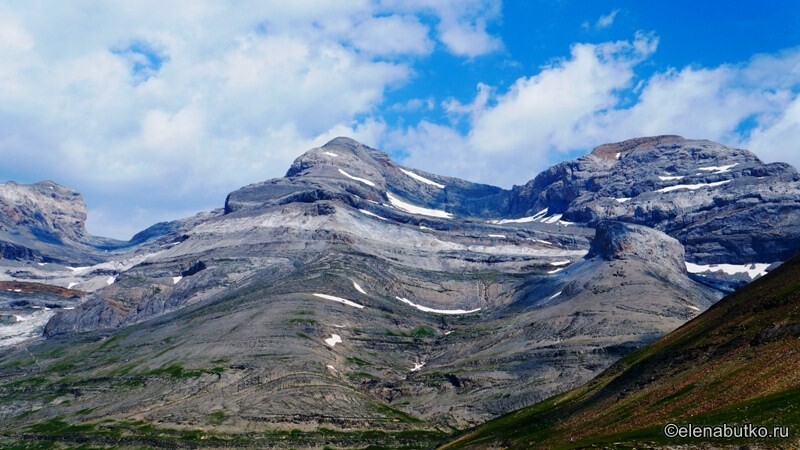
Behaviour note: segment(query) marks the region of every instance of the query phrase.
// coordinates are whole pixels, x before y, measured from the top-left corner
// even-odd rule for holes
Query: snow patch
[[[625,203],[631,200],[631,198],[617,198],[615,199],[619,204]]]
[[[711,171],[716,173],[714,174],[720,174],[728,172],[734,167],[738,165],[738,162],[733,164],[722,166],[711,166],[698,168],[697,170],[704,171]]]
[[[350,306],[362,309],[364,308],[364,306],[346,299],[338,297],[325,294],[315,293],[311,294],[317,297],[341,303]]]
[[[615,159],[619,160],[621,157],[622,153],[620,152],[619,152],[615,154]]]
[[[677,190],[685,189],[690,190],[695,190],[706,187],[717,187],[731,182],[731,180],[718,181],[720,182],[698,184],[686,185],[677,185],[664,188],[658,190],[655,192],[669,192]]]
[[[46,264],[48,263],[43,263],[39,262],[41,263],[37,263],[37,265],[42,266],[48,265]]]
[[[419,229],[424,230],[432,230],[431,228],[421,225],[419,225]]]
[[[184,277],[180,276],[174,276],[176,277],[172,277],[173,284],[176,284]]]
[[[547,213],[549,210],[549,208],[547,208],[540,210],[538,213],[533,216],[534,219],[538,219],[544,217]]]
[[[70,282],[67,287],[67,289],[71,289],[79,284],[78,282]]]
[[[351,179],[362,183],[372,187],[375,187],[375,183],[369,180],[351,175],[343,170],[342,169],[338,169],[339,172],[343,175]]]
[[[444,310],[431,308],[423,306],[416,304],[405,298],[397,296],[395,298],[400,301],[407,304],[412,306],[417,309],[424,312],[429,312],[437,314],[457,315],[462,314],[467,314],[474,313],[481,310],[481,308],[470,310],[464,310],[460,309],[452,310]]]
[[[327,151],[325,152],[324,153],[324,154],[334,157],[338,157],[339,155],[335,153]]]
[[[371,216],[377,218],[381,220],[389,220],[385,218],[369,211],[368,210],[360,209],[358,211],[366,215]]]
[[[565,261],[560,261],[550,262],[549,264],[552,266],[556,266],[556,267],[560,266],[564,266],[570,264],[571,262],[571,260],[563,260]]]
[[[325,339],[325,343],[330,346],[334,348],[337,343],[341,343],[342,341],[341,337],[337,334],[332,334],[330,338]]]
[[[731,264],[719,264],[703,265],[686,262],[686,267],[688,272],[696,274],[723,272],[728,275],[747,274],[751,280],[767,274],[766,269],[773,264],[762,263],[742,264],[743,265]]]
[[[533,216],[525,217],[514,219],[501,219],[491,220],[487,223],[494,224],[499,224],[499,225],[511,223],[526,223],[533,222],[537,220],[542,218],[548,212],[547,208],[540,211]]]
[[[562,291],[560,291],[548,298],[548,301],[553,299],[559,296],[564,292]]]
[[[659,179],[663,181],[669,181],[680,180],[684,178],[684,176],[659,176]]]
[[[10,346],[42,335],[43,327],[56,312],[49,309],[40,309],[25,317],[15,315],[15,323],[4,325],[0,325],[0,348]]]
[[[445,185],[438,183],[426,178],[419,175],[413,172],[400,168],[403,173],[412,178],[423,183],[437,187],[441,189],[445,189]]]
[[[502,234],[488,234],[488,237],[499,238],[506,239],[506,235]]]
[[[562,217],[562,215],[560,214],[556,214],[541,220],[542,223],[550,223],[550,224],[554,223],[559,222]]]
[[[108,277],[106,281],[106,284],[109,285],[113,284],[116,280],[116,277],[114,276],[110,276],[112,277]]]
[[[414,367],[409,370],[412,372],[418,371],[420,370],[424,367],[426,363],[424,361],[420,363],[414,363]]]
[[[354,281],[352,282],[355,289],[362,294],[367,295],[368,295],[360,285]]]
[[[417,206],[404,201],[387,192],[387,197],[392,205],[400,209],[409,213],[443,218],[452,218],[453,215],[444,211],[431,209]]]
[[[554,274],[559,272],[565,269],[561,268],[558,268],[547,272],[549,274]]]

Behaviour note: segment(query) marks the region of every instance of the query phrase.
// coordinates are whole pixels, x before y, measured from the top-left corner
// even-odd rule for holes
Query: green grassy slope
[[[795,257],[773,272],[719,302],[705,313],[658,341],[626,357],[589,383],[579,388],[491,421],[480,427],[455,437],[441,448],[580,448],[587,447],[636,448],[675,445],[703,446],[731,446],[746,443],[768,448],[796,448],[800,443],[800,257]],[[784,425],[790,427],[788,439],[667,438],[662,428],[669,423],[715,426],[725,424]]]

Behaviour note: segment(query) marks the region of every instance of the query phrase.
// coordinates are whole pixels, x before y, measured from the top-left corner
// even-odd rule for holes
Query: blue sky
[[[584,154],[598,144],[651,134],[679,134],[751,149],[766,161],[800,162],[800,3],[788,1],[654,1],[482,0],[227,1],[164,2],[155,0],[40,2],[10,0],[0,6],[0,179],[29,183],[48,178],[81,191],[89,207],[89,231],[123,239],[149,225],[221,206],[227,193],[243,185],[283,175],[295,156],[336,136],[345,135],[384,150],[407,166],[507,187],[526,182],[549,165]]]

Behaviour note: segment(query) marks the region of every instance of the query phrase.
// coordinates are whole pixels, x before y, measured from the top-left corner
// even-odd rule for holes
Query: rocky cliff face
[[[643,226],[611,221],[598,222],[596,229],[596,235],[591,244],[587,258],[596,257],[611,261],[619,259],[637,259],[642,261],[657,262],[664,267],[680,273],[686,273],[684,247],[675,239],[656,230]]]
[[[12,182],[0,183],[0,257],[11,260],[76,263],[99,262],[107,257],[101,254],[108,249],[117,248],[125,244],[119,241],[91,236],[84,227],[88,212],[80,193],[50,181],[44,181],[30,185],[23,185]]]
[[[22,185],[12,182],[0,184],[0,229],[6,232],[11,232],[26,228],[31,230],[44,241],[59,243],[68,240],[80,242],[88,236],[85,227],[85,222],[87,215],[85,205],[79,193],[50,181],[45,181],[30,185]]]
[[[563,214],[563,219],[592,226],[602,220],[614,220],[645,225],[673,236],[686,246],[689,261],[704,264],[727,263],[732,264],[767,263],[786,260],[800,249],[800,230],[796,225],[800,219],[800,177],[794,167],[781,163],[765,164],[749,151],[730,148],[709,141],[689,140],[676,136],[659,136],[600,146],[583,158],[551,167],[524,186],[514,189],[513,215],[531,215],[546,207],[550,214]]]

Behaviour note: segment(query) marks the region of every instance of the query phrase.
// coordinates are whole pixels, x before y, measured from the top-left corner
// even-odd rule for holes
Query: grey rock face
[[[689,261],[701,263],[767,263],[786,260],[800,249],[800,190],[800,177],[795,169],[784,163],[765,164],[749,151],[730,148],[708,141],[689,140],[676,136],[659,136],[600,146],[583,158],[551,167],[524,186],[514,188],[514,215],[529,215],[543,208],[562,214],[565,220],[583,223],[592,226],[603,220],[614,220],[645,225],[662,231],[676,238],[686,246]]]
[[[510,192],[497,187],[473,183],[462,180],[404,168],[396,164],[384,153],[347,138],[336,138],[320,148],[311,150],[295,160],[285,177],[251,185],[229,194],[225,204],[225,213],[267,206],[295,202],[311,202],[319,200],[342,200],[354,206],[363,205],[363,200],[381,203],[388,202],[387,191],[417,204],[444,211],[463,217],[481,217],[486,218],[501,217],[508,208]],[[429,181],[424,182],[409,176],[408,171]],[[366,181],[355,180],[351,177],[359,178]]]
[[[597,257],[611,261],[617,259],[638,259],[643,261],[656,262],[680,273],[686,273],[684,247],[675,239],[659,231],[643,226],[611,221],[604,221],[597,224],[595,238],[592,242],[587,258]]]
[[[12,182],[0,184],[0,210],[2,214],[0,223],[4,231],[17,230],[21,228],[28,228],[37,230],[42,240],[57,243],[63,240],[82,241],[88,236],[84,226],[86,218],[86,208],[79,193],[49,181],[45,181],[30,185],[22,185]]]
[[[0,183],[0,250],[3,258],[17,260],[28,260],[79,263],[101,261],[106,258],[102,254],[105,250],[121,247],[124,243],[110,239],[91,236],[85,229],[87,212],[81,196],[78,192],[50,181],[44,181],[29,185],[23,185],[12,182]]]

